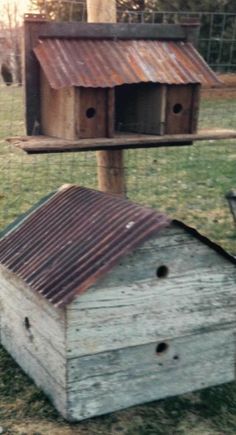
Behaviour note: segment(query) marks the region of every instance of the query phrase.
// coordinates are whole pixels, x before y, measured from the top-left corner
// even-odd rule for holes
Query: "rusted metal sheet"
[[[151,209],[133,203],[123,198],[80,187],[72,186],[58,192],[33,212],[20,224],[3,237],[0,243],[0,262],[17,276],[24,280],[31,289],[39,293],[54,305],[58,307],[62,307],[71,302],[76,295],[83,292],[114,266],[121,257],[127,254],[161,228],[167,226],[170,221],[165,215]]]
[[[216,86],[220,83],[215,74],[209,67],[204,60],[191,44],[187,42],[174,42],[150,40],[101,40],[65,39],[51,38],[40,40],[34,51],[47,78],[52,88],[56,89],[73,86],[90,87],[112,87],[127,84],[143,82],[149,82],[171,84],[180,84],[201,83],[208,86]]]

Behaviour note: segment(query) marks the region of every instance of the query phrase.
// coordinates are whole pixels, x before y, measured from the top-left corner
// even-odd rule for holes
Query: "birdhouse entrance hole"
[[[159,278],[163,278],[167,277],[169,271],[167,266],[163,265],[162,265],[158,267],[156,273],[157,277]]]
[[[87,109],[86,114],[87,118],[92,118],[96,116],[96,109],[93,107],[91,107]]]
[[[176,114],[178,114],[182,111],[183,107],[180,103],[178,103],[174,105],[173,108],[173,112]]]
[[[167,351],[169,346],[168,345],[167,343],[163,342],[162,342],[158,344],[156,348],[156,352],[157,354],[161,354]]]

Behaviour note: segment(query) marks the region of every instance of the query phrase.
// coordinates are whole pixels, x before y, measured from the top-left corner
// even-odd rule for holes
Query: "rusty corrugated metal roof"
[[[47,200],[1,239],[0,244],[0,262],[17,276],[24,280],[31,289],[37,292],[57,307],[62,307],[71,302],[76,295],[82,293],[115,265],[119,258],[127,254],[161,228],[167,226],[170,221],[165,215],[149,208],[144,207],[117,196],[75,186],[71,186],[58,192]]]
[[[40,40],[34,51],[52,88],[56,89],[73,86],[92,87],[113,87],[118,85],[145,82],[172,84],[178,84],[201,83],[208,86],[215,86],[219,84],[217,77],[197,51],[189,42],[173,42],[150,40],[104,40],[60,39],[52,38]]]

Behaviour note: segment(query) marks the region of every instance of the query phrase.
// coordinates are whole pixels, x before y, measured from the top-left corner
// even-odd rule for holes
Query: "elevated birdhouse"
[[[196,141],[230,139],[236,137],[236,129],[198,129],[198,117],[201,85],[212,87],[220,84],[219,80],[193,46],[193,36],[197,28],[196,24],[181,25],[173,24],[109,24],[57,23],[45,21],[44,17],[28,14],[25,18],[25,58],[26,122],[27,136],[8,139],[28,153],[105,150],[183,145],[189,145]]]
[[[162,213],[133,203],[120,197],[70,185],[48,197],[8,230],[0,241],[0,270],[1,342],[22,368],[49,397],[62,415],[70,421],[76,421],[118,410],[126,407],[231,381],[235,379],[235,316],[236,260],[221,248],[181,222],[172,220]]]
[[[143,40],[135,39],[135,35],[129,40],[100,39],[92,38],[51,38],[39,39],[34,51],[40,65],[41,130],[44,135],[67,139],[114,137],[115,133],[122,132],[161,135],[196,133],[197,129],[200,85],[204,84],[210,86],[215,86],[219,83],[215,75],[190,43],[183,41],[164,41],[150,39]]]

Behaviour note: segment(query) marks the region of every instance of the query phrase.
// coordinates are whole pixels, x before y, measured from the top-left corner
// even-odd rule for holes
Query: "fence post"
[[[114,150],[110,151],[97,151],[97,161],[98,183],[99,190],[110,193],[113,193],[121,195],[125,195],[125,186],[124,163],[124,152],[121,150]],[[87,6],[88,22],[102,22],[115,23],[117,19],[116,16],[116,0],[87,0]]]

